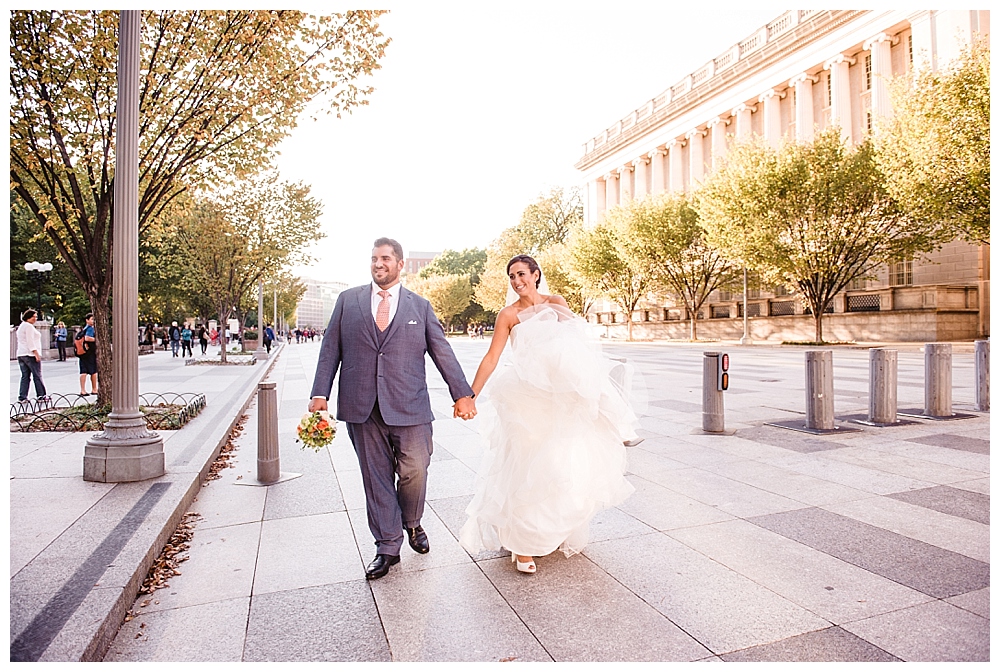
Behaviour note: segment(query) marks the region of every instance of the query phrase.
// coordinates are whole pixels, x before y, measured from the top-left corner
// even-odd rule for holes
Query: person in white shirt
[[[33,326],[37,320],[37,311],[29,309],[22,314],[22,321],[16,332],[17,349],[16,354],[21,372],[21,376],[18,400],[20,402],[26,401],[30,381],[33,377],[36,395],[41,402],[49,399],[41,375],[41,333]]]

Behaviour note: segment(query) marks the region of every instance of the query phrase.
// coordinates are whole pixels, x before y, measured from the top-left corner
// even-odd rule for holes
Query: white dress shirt
[[[391,323],[394,317],[398,307],[401,283],[397,283],[384,291],[389,291],[389,323]],[[376,318],[378,306],[381,302],[383,298],[377,293],[384,290],[373,281],[371,284],[372,289],[371,296],[371,309],[373,320]]]
[[[30,322],[22,321],[16,332],[17,345],[16,356],[35,356],[36,351],[41,355],[41,334]]]

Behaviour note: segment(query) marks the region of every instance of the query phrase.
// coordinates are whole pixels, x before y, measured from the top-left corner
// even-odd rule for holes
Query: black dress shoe
[[[399,555],[395,555],[378,554],[366,569],[366,579],[371,580],[381,578],[387,574],[391,566],[399,563],[400,559]]]
[[[413,550],[421,554],[427,554],[430,550],[428,538],[422,526],[418,526],[414,528],[406,528],[409,544]]]

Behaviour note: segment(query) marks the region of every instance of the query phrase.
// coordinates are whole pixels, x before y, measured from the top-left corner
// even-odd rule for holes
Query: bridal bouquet
[[[336,432],[336,421],[332,419],[327,411],[317,411],[304,415],[300,421],[297,428],[298,441],[318,451],[333,442]]]

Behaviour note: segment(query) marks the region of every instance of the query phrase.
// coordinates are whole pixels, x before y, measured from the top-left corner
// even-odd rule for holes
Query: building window
[[[867,91],[872,89],[872,64],[871,55],[869,54],[864,57],[864,76],[865,90]]]
[[[873,117],[872,112],[869,108],[866,112],[866,128],[869,133],[872,131],[873,125]]]
[[[832,72],[827,72],[826,77],[826,103],[827,107],[832,106]]]
[[[785,285],[781,284],[774,287],[773,295],[778,297],[783,296],[787,296],[791,293],[787,289]]]
[[[718,292],[718,300],[723,302],[732,300],[732,291],[720,290]]]
[[[913,41],[912,34],[907,36],[907,42],[909,62],[910,66],[914,65],[913,64]]]
[[[859,278],[856,278],[850,282],[848,286],[848,290],[855,291],[859,290],[863,290],[867,288],[867,279],[863,277]]]
[[[905,261],[891,264],[889,277],[891,286],[908,286],[913,285],[913,264],[912,260]]]

